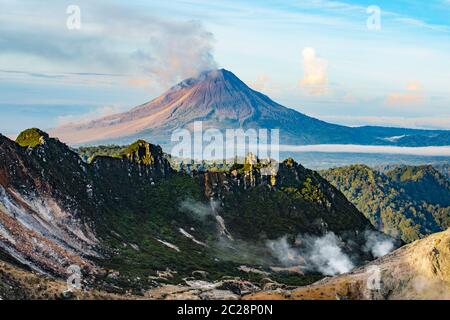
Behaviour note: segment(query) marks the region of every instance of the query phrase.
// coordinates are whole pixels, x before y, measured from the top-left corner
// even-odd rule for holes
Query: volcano
[[[354,128],[329,123],[310,117],[295,110],[282,106],[265,95],[250,88],[230,71],[220,69],[201,73],[198,77],[184,80],[160,96],[149,102],[122,113],[108,116],[85,123],[75,123],[56,128],[49,133],[65,142],[73,145],[103,143],[128,143],[137,139],[143,139],[164,145],[169,144],[172,131],[182,128],[190,129],[195,121],[203,121],[203,128],[230,129],[280,129],[280,143],[301,145],[316,144],[355,144],[378,145],[409,145],[413,146],[430,145],[450,145],[450,135],[449,131],[437,131],[378,127],[362,127]]]

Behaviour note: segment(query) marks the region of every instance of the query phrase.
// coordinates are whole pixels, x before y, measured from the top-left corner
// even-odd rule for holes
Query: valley
[[[252,157],[245,159],[244,163],[218,169],[210,167],[187,170],[173,169],[170,158],[160,147],[141,140],[123,147],[81,149],[81,156],[64,144],[37,129],[29,129],[20,134],[15,142],[0,136],[0,240],[3,264],[1,273],[7,283],[20,283],[13,292],[4,288],[0,295],[4,300],[9,294],[32,298],[74,298],[64,285],[69,275],[68,268],[75,265],[80,267],[84,298],[175,299],[235,299],[269,290],[293,290],[300,286],[310,285],[327,276],[345,274],[401,246],[400,240],[407,241],[414,239],[384,235],[375,218],[357,210],[358,205],[341,183],[336,183],[330,174],[350,178],[350,173],[338,174],[334,171],[318,173],[305,168],[290,158],[282,162],[277,173],[271,176],[261,175],[264,163]],[[405,183],[403,188],[426,179],[427,186],[436,180],[437,199],[431,193],[408,193],[418,199],[422,196],[433,205],[447,206],[448,181],[430,167],[404,168],[400,167],[387,174],[393,181]],[[444,211],[439,219],[414,221],[422,228],[415,238],[445,229],[448,214]],[[38,294],[23,281],[23,277],[33,277],[33,283],[45,282],[44,289]],[[408,219],[398,212],[397,219]],[[349,202],[344,195],[356,204]]]

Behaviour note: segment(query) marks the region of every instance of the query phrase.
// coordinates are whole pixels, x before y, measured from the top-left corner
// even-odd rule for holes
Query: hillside
[[[303,145],[312,144],[351,144],[411,146],[450,145],[450,136],[448,131],[440,131],[377,127],[364,127],[354,128],[328,123],[308,116],[292,109],[284,107],[267,96],[250,88],[230,71],[222,69],[203,72],[197,77],[184,80],[153,100],[125,112],[81,123],[74,123],[59,127],[51,131],[51,135],[57,137],[62,141],[73,145],[94,144],[128,144],[139,139],[150,140],[164,146],[171,145],[170,137],[175,129],[192,129],[194,121],[202,121],[204,130],[214,128],[219,130],[232,129],[280,129],[280,143],[285,144]]]
[[[448,179],[431,166],[401,166],[386,173],[387,176],[395,183],[401,186],[408,195],[415,199],[431,204],[439,205],[445,207],[450,206],[450,180]]]
[[[401,239],[406,242],[411,242],[429,234],[445,230],[450,227],[450,184],[448,180],[431,166],[402,166],[383,173],[362,165],[351,166],[321,171],[321,175],[340,190],[378,229],[394,237]]]

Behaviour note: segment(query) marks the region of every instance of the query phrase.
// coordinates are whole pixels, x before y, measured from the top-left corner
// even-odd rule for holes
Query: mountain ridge
[[[261,93],[249,87],[230,71],[223,69],[202,72],[197,78],[186,79],[151,101],[131,109],[130,111],[108,116],[85,123],[68,125],[56,128],[49,133],[53,136],[59,137],[62,141],[73,144],[87,144],[111,142],[118,143],[130,143],[138,139],[150,140],[162,145],[170,145],[170,136],[174,130],[184,128],[190,129],[195,121],[202,121],[204,128],[215,128],[219,130],[245,128],[281,129],[280,138],[282,144],[364,144],[387,145],[450,145],[449,131],[408,129],[366,126],[354,128],[328,123],[283,106]],[[389,140],[393,136],[401,137],[394,140]]]
[[[80,266],[88,286],[97,285],[107,287],[119,285],[124,291],[131,288],[138,291],[162,282],[178,283],[198,270],[208,273],[207,279],[220,279],[224,276],[243,276],[239,268],[242,264],[271,266],[282,264],[267,247],[266,242],[286,236],[295,237],[300,234],[319,236],[330,232],[344,244],[342,250],[350,252],[357,262],[373,259],[371,253],[362,249],[366,231],[376,232],[367,219],[335,188],[316,173],[306,169],[291,159],[281,163],[279,172],[273,176],[261,175],[261,165],[258,161],[234,166],[232,170],[216,171],[178,172],[172,169],[161,148],[143,141],[138,141],[113,156],[96,156],[88,163],[66,145],[37,129],[30,129],[19,135],[18,143],[0,135],[0,252],[41,274],[61,278],[66,276],[66,268],[74,264]],[[169,281],[158,278],[158,273],[168,269],[175,271]],[[295,279],[300,283],[311,275],[298,275]],[[283,277],[274,272],[273,278]],[[117,271],[121,276],[110,275]]]

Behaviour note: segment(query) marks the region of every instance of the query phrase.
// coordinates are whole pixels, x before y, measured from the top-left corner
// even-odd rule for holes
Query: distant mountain
[[[253,128],[280,129],[281,143],[302,145],[309,144],[361,144],[415,146],[438,145],[450,145],[450,135],[448,131],[437,131],[376,127],[365,127],[353,128],[328,123],[305,115],[292,109],[287,108],[275,102],[265,95],[250,88],[230,71],[222,69],[202,73],[199,77],[185,80],[154,100],[123,113],[112,115],[85,123],[62,126],[51,131],[51,135],[67,143],[76,144],[118,143],[127,144],[138,139],[146,139],[164,145],[168,145],[173,131],[179,128],[191,128],[195,121],[203,121],[204,128],[231,129],[241,128],[246,129]]]
[[[339,189],[378,229],[390,235],[401,239],[406,242],[411,242],[429,234],[450,228],[450,181],[431,166],[401,166],[382,173],[363,165],[353,165],[347,167],[337,168],[321,171],[322,176]]]
[[[401,248],[365,266],[343,275],[325,279],[311,285],[289,290],[283,290],[260,292],[244,297],[250,300],[269,300],[274,299],[299,300],[416,300],[432,299],[443,300],[450,299],[450,230],[431,235]]]
[[[283,266],[280,261],[267,246],[267,242],[285,237],[291,241],[301,234],[320,237],[331,232],[342,245],[342,251],[349,254],[356,264],[372,259],[372,254],[363,248],[366,241],[365,232],[369,231],[379,235],[364,216],[335,188],[317,173],[306,169],[291,159],[281,162],[278,173],[268,176],[260,174],[264,164],[250,156],[243,166],[237,164],[228,170],[178,172],[172,169],[161,147],[139,140],[109,156],[95,156],[88,164],[66,145],[37,129],[29,129],[20,134],[15,142],[0,135],[0,256],[40,275],[66,279],[68,266],[77,265],[81,268],[84,286],[124,294],[128,289],[136,294],[161,284],[178,283],[191,276],[206,280],[220,280],[227,276],[254,279],[254,275],[241,271],[240,266],[245,265],[262,269],[258,279],[268,272],[274,281],[283,280],[284,274],[271,271],[270,266]],[[317,272],[305,270],[312,274],[289,276],[288,280],[297,284],[317,278]]]

